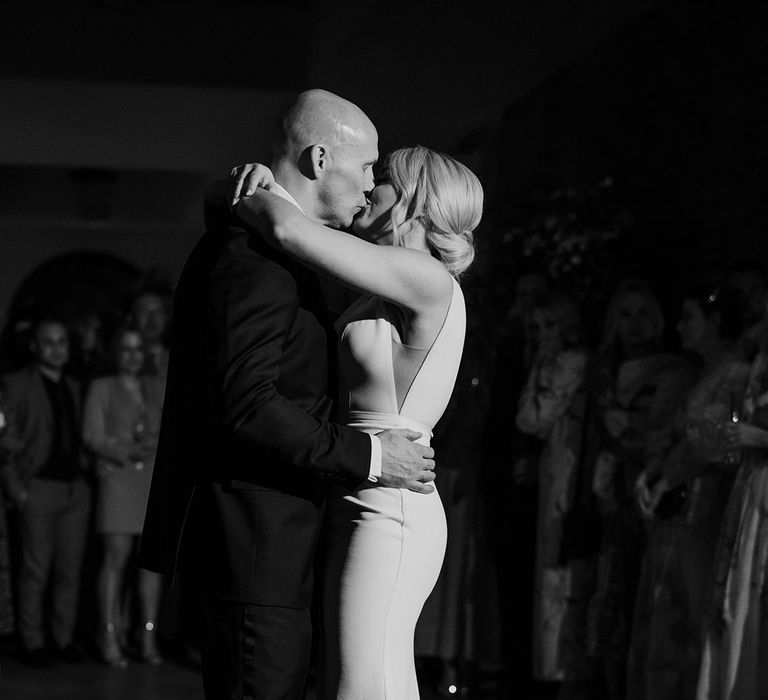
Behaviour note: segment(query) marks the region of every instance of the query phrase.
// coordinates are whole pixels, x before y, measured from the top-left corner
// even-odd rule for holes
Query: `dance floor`
[[[0,655],[0,699],[5,700],[203,700],[199,670],[168,662],[158,668],[153,668],[137,662],[123,670],[111,669],[92,661],[80,665],[62,664],[43,669],[33,669],[22,664],[12,655]],[[436,700],[439,696],[422,689],[421,700]],[[316,695],[310,690],[306,700],[316,700]]]
[[[175,664],[168,663],[156,668],[136,663],[123,670],[109,668],[93,661],[78,665],[60,664],[49,668],[35,669],[27,667],[11,656],[1,656],[0,661],[0,699],[9,700],[204,700],[198,671]]]

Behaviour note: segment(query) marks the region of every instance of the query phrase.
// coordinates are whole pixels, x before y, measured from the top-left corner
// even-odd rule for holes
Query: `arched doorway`
[[[143,272],[132,263],[109,253],[94,251],[73,251],[52,258],[34,270],[24,281],[15,293],[9,308],[7,322],[0,338],[0,369],[4,372],[19,366],[28,360],[28,333],[31,322],[40,314],[53,314],[72,327],[89,314],[98,316],[106,336],[122,321],[131,292],[144,278]]]

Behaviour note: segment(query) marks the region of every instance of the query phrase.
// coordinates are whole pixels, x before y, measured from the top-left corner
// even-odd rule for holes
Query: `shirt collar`
[[[295,206],[304,213],[302,208],[295,199],[286,189],[276,182],[275,182],[270,186],[269,191],[283,198]]]
[[[56,384],[59,384],[63,378],[63,373],[58,373],[55,371],[38,364],[35,365],[43,378],[47,380]]]

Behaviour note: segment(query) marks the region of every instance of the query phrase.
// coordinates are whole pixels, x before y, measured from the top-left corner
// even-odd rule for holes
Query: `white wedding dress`
[[[446,520],[437,490],[427,495],[369,483],[350,494],[340,490],[331,496],[328,507],[328,548],[324,586],[325,655],[322,661],[324,700],[416,700],[419,696],[414,665],[413,636],[418,616],[439,575],[446,544]],[[401,344],[393,319],[396,311],[380,300],[364,297],[350,307],[340,320],[339,381],[341,387],[340,402],[345,423],[372,434],[388,428],[408,428],[422,433],[421,444],[428,444],[433,427],[445,409],[454,386],[463,347],[466,322],[464,300],[459,285],[454,281],[452,301],[440,332],[430,348],[414,348]],[[439,484],[439,454],[436,480]]]

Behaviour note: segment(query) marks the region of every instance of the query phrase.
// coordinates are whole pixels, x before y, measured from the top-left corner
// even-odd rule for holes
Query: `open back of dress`
[[[446,529],[444,512],[437,490],[427,495],[402,489],[384,488],[370,482],[352,493],[340,491],[330,499],[328,511],[328,550],[324,597],[326,633],[324,699],[329,700],[414,700],[419,697],[414,664],[413,639],[415,624],[425,601],[437,580],[445,551]],[[423,434],[419,441],[428,445],[432,430],[448,404],[457,375],[463,347],[466,319],[464,300],[459,285],[454,281],[452,299],[442,326],[433,344],[427,348],[414,348],[401,344],[391,310],[381,300],[364,298],[353,304],[340,320],[339,364],[341,420],[372,434],[388,428],[410,428]]]

